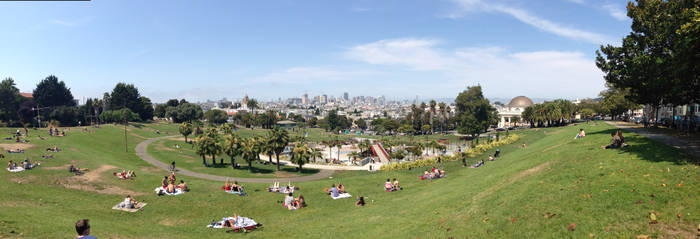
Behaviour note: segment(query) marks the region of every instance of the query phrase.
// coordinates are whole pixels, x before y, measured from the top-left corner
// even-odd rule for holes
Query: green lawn
[[[266,165],[261,161],[254,162],[252,172],[248,172],[248,166],[247,162],[239,157],[236,157],[235,162],[240,164],[240,168],[234,170],[230,165],[230,157],[224,154],[217,156],[216,161],[217,165],[211,165],[212,161],[211,157],[206,157],[207,162],[211,167],[204,167],[201,156],[197,155],[191,144],[185,144],[183,140],[165,139],[151,143],[148,148],[149,154],[155,158],[167,164],[176,161],[176,168],[182,168],[201,173],[224,176],[253,178],[251,177],[294,177],[314,174],[320,171],[316,169],[307,169],[303,168],[301,174],[297,172],[296,167],[282,166],[280,172],[276,174],[276,165],[268,164]],[[269,163],[269,157],[260,158]],[[274,155],[272,161],[276,161]],[[174,146],[179,145],[179,149]],[[220,163],[223,158],[223,164]]]
[[[11,154],[1,161],[39,158],[47,146],[57,145],[64,150],[35,170],[18,173],[0,172],[0,238],[69,238],[75,235],[73,225],[77,219],[87,218],[91,220],[93,234],[99,238],[224,238],[236,237],[261,238],[489,238],[587,238],[592,235],[598,238],[633,238],[640,234],[669,238],[692,238],[696,236],[700,219],[700,169],[686,156],[676,150],[630,133],[625,135],[630,147],[620,150],[601,150],[600,146],[608,143],[612,127],[603,123],[596,126],[583,126],[588,136],[584,139],[572,140],[580,126],[520,131],[521,139],[513,145],[501,147],[502,158],[477,169],[463,168],[460,162],[452,162],[441,165],[447,170],[448,178],[424,182],[417,178],[421,170],[382,172],[341,172],[328,179],[298,184],[310,207],[290,212],[276,202],[283,199],[281,194],[262,192],[266,184],[245,184],[249,197],[240,197],[219,192],[220,183],[181,177],[191,185],[192,192],[176,197],[157,197],[152,192],[166,172],[155,169],[133,155],[134,146],[145,138],[162,136],[168,128],[173,135],[177,128],[169,125],[145,125],[140,128],[129,127],[129,153],[124,152],[123,129],[118,126],[105,126],[93,133],[83,133],[73,129],[67,136],[40,141],[30,132],[32,143],[37,144],[24,154]],[[264,224],[264,228],[244,235],[230,235],[224,231],[204,228],[211,220],[229,216],[235,212]],[[108,170],[90,177],[73,177],[65,170],[48,169],[72,163],[95,170],[105,165],[137,170],[137,180],[120,182]],[[321,189],[341,180],[352,196],[363,195],[369,203],[363,208],[354,207],[351,199],[331,200]],[[143,211],[132,213],[110,210],[112,206],[122,200],[127,190],[139,194],[136,199],[149,203]],[[401,181],[404,191],[388,193],[381,190],[385,179],[395,177]],[[649,211],[659,212],[659,224],[649,224]],[[82,190],[65,188],[66,185],[81,185]],[[571,223],[577,224],[574,232],[566,229]],[[15,130],[2,128],[0,136]],[[528,148],[518,149],[521,143],[526,143]],[[153,132],[157,127],[162,132],[159,136]],[[469,159],[470,164],[479,159]]]

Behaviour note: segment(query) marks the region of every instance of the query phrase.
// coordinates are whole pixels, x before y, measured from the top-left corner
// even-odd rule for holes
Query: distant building
[[[321,95],[320,98],[320,103],[324,104],[328,102],[327,97],[327,95],[323,94],[325,95]]]
[[[304,93],[306,94],[303,94],[302,100],[302,104],[304,105],[308,105],[309,103],[309,101],[308,94]]]
[[[344,92],[343,95],[344,102],[345,100],[347,102],[349,99],[349,93],[348,92]]]
[[[500,128],[504,127],[519,126],[522,121],[521,115],[525,108],[534,104],[530,98],[523,96],[517,96],[511,100],[509,104],[505,105],[494,105],[498,112],[500,119],[498,126]]]

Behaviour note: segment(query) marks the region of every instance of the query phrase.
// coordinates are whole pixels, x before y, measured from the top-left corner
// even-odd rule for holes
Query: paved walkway
[[[675,137],[660,133],[654,133],[647,130],[646,129],[628,125],[617,122],[605,121],[610,125],[633,132],[651,139],[655,141],[659,142],[684,151],[692,156],[696,158],[700,158],[700,144],[696,142],[689,141]]]
[[[225,181],[228,179],[235,181],[250,183],[262,183],[285,182],[289,181],[294,182],[298,182],[311,181],[330,177],[334,171],[323,169],[317,174],[307,176],[284,178],[245,178],[229,177],[199,173],[183,169],[178,169],[178,174],[214,181]],[[148,139],[138,144],[135,149],[136,155],[148,163],[164,170],[169,171],[169,164],[164,163],[154,158],[147,153],[147,148],[149,144],[155,141],[167,138],[179,137],[177,136],[167,136]]]

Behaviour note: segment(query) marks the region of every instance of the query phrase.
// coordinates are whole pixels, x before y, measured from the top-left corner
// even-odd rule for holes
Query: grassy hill
[[[298,184],[310,207],[289,212],[276,202],[284,198],[281,194],[263,192],[264,184],[245,184],[249,197],[240,197],[220,192],[220,183],[183,177],[193,191],[177,197],[158,197],[151,192],[166,172],[156,169],[137,158],[133,152],[134,145],[146,138],[158,137],[154,129],[176,133],[176,125],[144,125],[139,128],[129,127],[129,152],[124,152],[123,127],[105,126],[88,134],[73,128],[66,137],[37,140],[36,133],[46,136],[47,132],[30,131],[32,147],[24,154],[11,154],[0,160],[4,165],[9,160],[38,159],[46,147],[56,145],[63,150],[34,170],[17,173],[0,171],[0,238],[68,238],[75,235],[73,224],[79,219],[87,218],[91,220],[93,234],[99,238],[225,238],[242,236],[205,228],[212,220],[238,213],[264,224],[264,228],[244,235],[253,238],[351,238],[374,237],[409,238],[504,238],[635,237],[640,234],[668,238],[692,238],[697,236],[700,217],[700,168],[687,156],[671,148],[632,134],[625,135],[630,147],[620,150],[601,150],[600,146],[608,143],[613,127],[603,124],[521,131],[519,142],[501,148],[501,158],[477,169],[463,168],[460,162],[443,163],[448,175],[446,179],[422,181],[418,179],[421,169],[386,172],[341,172],[328,179]],[[355,207],[353,199],[332,200],[321,191],[340,180],[353,196],[365,196],[369,205],[362,208]],[[136,194],[135,199],[149,203],[143,211],[132,213],[110,210],[112,206],[121,201],[126,193]],[[383,192],[382,185],[386,178],[398,178],[405,190],[391,193]],[[136,180],[121,181],[110,174],[118,169],[134,169],[138,176]],[[91,169],[91,173],[76,177],[68,173],[65,166],[71,163]],[[579,127],[584,128],[589,135],[584,139],[572,140]],[[649,214],[658,211],[659,224],[649,224]],[[15,129],[2,128],[0,135],[7,135]],[[573,232],[566,229],[573,223],[577,224]],[[528,145],[523,150],[518,147],[522,142]],[[470,164],[486,156],[469,160]]]

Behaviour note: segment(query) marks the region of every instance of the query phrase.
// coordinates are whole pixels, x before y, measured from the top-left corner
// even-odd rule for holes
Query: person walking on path
[[[175,166],[175,161],[172,161],[170,166],[170,170],[171,172],[175,172],[176,171]]]

